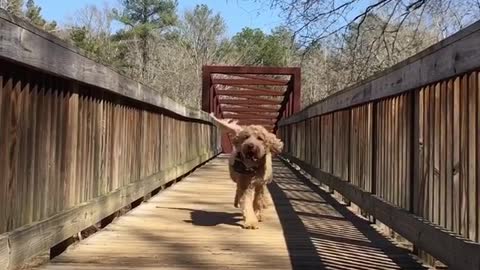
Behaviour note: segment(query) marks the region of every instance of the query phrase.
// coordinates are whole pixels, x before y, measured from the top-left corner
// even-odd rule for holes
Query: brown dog
[[[244,228],[249,229],[258,229],[258,221],[262,221],[262,210],[268,207],[270,203],[270,199],[266,185],[272,181],[272,156],[281,152],[283,148],[283,143],[277,138],[275,134],[269,132],[263,127],[258,125],[240,126],[234,121],[225,119],[221,120],[216,118],[212,115],[222,129],[232,135],[232,140],[234,149],[229,160],[229,170],[231,178],[237,185],[234,205],[236,208],[240,204],[243,213],[244,221]]]

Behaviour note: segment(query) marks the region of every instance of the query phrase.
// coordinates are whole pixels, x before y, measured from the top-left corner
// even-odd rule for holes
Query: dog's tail
[[[220,128],[224,131],[228,133],[232,133],[235,134],[239,133],[242,129],[243,128],[239,125],[237,120],[227,119],[219,119],[215,117],[214,113],[211,113],[210,115]]]

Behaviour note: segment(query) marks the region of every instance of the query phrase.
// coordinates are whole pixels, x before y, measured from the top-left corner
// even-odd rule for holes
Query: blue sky
[[[192,9],[197,4],[206,4],[212,9],[221,14],[228,26],[228,34],[232,35],[239,31],[244,27],[249,27],[260,28],[268,33],[273,28],[282,23],[278,11],[270,9],[269,5],[253,0],[179,0],[178,10],[182,13],[188,9]],[[75,12],[88,4],[95,4],[101,6],[105,3],[113,7],[118,6],[119,0],[105,0],[101,1],[91,0],[36,0],[35,2],[42,7],[42,13],[45,18],[49,20],[55,20],[60,23],[66,22],[68,18],[74,16]]]

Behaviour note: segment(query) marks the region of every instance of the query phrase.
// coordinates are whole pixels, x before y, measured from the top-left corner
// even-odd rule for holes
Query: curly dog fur
[[[212,116],[221,126],[225,130],[233,135],[232,141],[234,146],[234,149],[229,159],[229,170],[231,179],[237,184],[234,202],[234,206],[242,209],[245,229],[258,229],[258,222],[262,222],[262,211],[268,207],[271,203],[269,194],[266,185],[271,182],[273,177],[272,170],[272,156],[280,153],[283,148],[283,143],[277,138],[275,134],[269,132],[262,126],[256,125],[252,125],[244,127],[228,120],[219,120]]]

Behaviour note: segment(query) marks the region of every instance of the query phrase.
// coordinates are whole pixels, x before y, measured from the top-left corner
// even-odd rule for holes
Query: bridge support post
[[[300,111],[301,105],[301,70],[299,69],[295,69],[292,75],[292,84],[293,86],[291,99],[292,107],[292,114],[297,112]]]
[[[212,108],[211,107],[211,98],[210,100],[211,94],[211,74],[210,70],[208,66],[203,66],[202,71],[202,110],[210,113]]]

